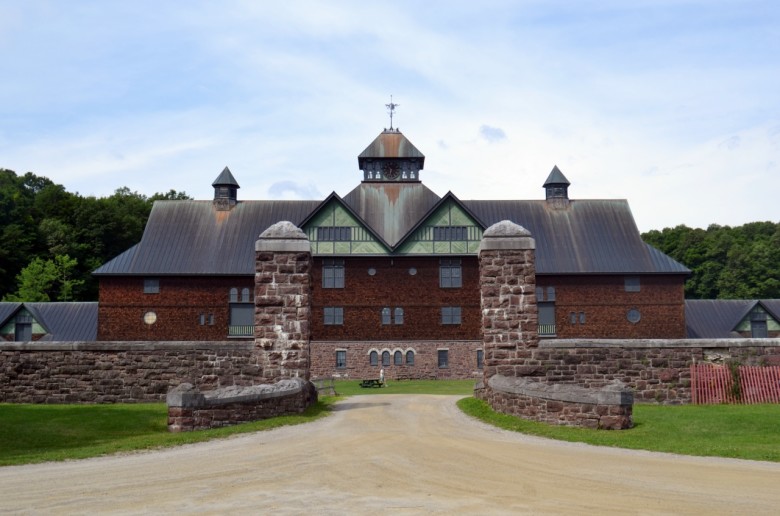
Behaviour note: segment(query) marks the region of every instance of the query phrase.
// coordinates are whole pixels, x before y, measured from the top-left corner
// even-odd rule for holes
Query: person
[[[379,380],[381,385],[384,385],[385,382],[384,377],[384,370],[382,367],[380,370]]]

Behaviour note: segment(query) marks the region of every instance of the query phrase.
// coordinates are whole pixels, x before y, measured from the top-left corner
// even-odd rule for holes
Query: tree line
[[[7,301],[55,301],[98,300],[98,283],[90,274],[94,269],[128,249],[140,240],[154,200],[166,199],[188,199],[187,193],[172,190],[147,197],[125,187],[117,189],[112,195],[105,197],[84,196],[66,191],[63,186],[29,172],[21,176],[10,170],[0,168],[0,299]]]
[[[682,225],[676,227],[650,231],[641,235],[642,239],[692,270],[692,274],[685,286],[685,297],[691,299],[780,299],[780,223],[766,221],[749,223],[736,227],[711,225],[706,229],[692,228]]]
[[[8,301],[55,301],[98,300],[98,284],[90,272],[139,242],[154,201],[166,199],[189,199],[186,193],[173,190],[148,197],[123,187],[106,197],[83,196],[66,191],[64,187],[30,172],[20,176],[10,170],[0,168],[0,299]],[[683,225],[641,234],[645,241],[691,269],[692,274],[685,286],[685,297],[707,299],[726,298],[780,298],[780,222],[754,222],[737,227],[711,225],[706,229],[690,228]]]

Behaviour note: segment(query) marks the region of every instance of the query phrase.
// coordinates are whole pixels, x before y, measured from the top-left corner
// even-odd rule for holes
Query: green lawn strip
[[[684,405],[680,406],[634,405],[634,429],[615,431],[594,430],[550,425],[525,420],[493,411],[485,402],[472,398],[465,398],[457,403],[466,414],[498,427],[527,434],[572,442],[581,442],[595,445],[703,456],[715,456],[780,462],[780,405],[708,405],[704,406]]]
[[[167,428],[167,405],[159,403],[149,404],[87,405],[36,405],[0,404],[0,466],[87,458],[115,453],[174,446],[205,441],[237,434],[267,430],[281,426],[300,424],[313,421],[327,415],[335,398],[324,398],[300,415],[284,416],[222,428],[184,433],[168,433]]]
[[[338,394],[343,396],[366,394],[426,394],[449,395],[473,395],[475,380],[386,380],[385,387],[373,388],[360,388],[360,380],[337,380],[334,385]]]

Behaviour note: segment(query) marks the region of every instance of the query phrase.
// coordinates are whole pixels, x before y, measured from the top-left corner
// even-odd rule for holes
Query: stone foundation
[[[280,416],[301,413],[312,404],[317,402],[317,391],[313,384],[301,378],[294,378],[281,381],[275,384],[258,385],[249,387],[229,387],[207,392],[201,392],[192,385],[187,383],[180,385],[169,392],[166,399],[168,406],[168,428],[170,432],[183,432],[228,426]]]

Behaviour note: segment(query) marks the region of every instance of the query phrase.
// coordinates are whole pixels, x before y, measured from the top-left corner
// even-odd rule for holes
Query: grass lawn
[[[302,415],[288,416],[217,429],[173,434],[167,432],[167,409],[165,404],[73,405],[32,405],[0,404],[0,466],[91,457],[113,453],[172,446],[313,421],[328,414],[330,405],[340,398],[325,397]],[[634,405],[635,428],[625,431],[601,431],[551,426],[495,413],[481,401],[470,397],[459,401],[459,406],[468,414],[505,429],[562,440],[584,442],[597,445],[670,452],[693,455],[733,457],[757,460],[780,461],[780,405],[719,406],[670,406]],[[471,395],[474,384],[473,380],[428,381],[389,381],[385,388],[360,388],[358,380],[336,381],[336,389],[340,396],[363,394],[410,394]]]
[[[360,388],[360,380],[337,380],[335,384],[336,391],[339,395],[346,396],[364,394],[428,394],[451,395],[472,395],[476,380],[403,380],[399,381],[387,380],[385,386],[380,388]]]
[[[238,434],[309,422],[323,417],[329,413],[328,405],[335,400],[326,398],[300,415],[287,416],[216,429],[171,434],[167,430],[167,406],[163,403],[143,404],[91,405],[62,405],[0,404],[0,466],[93,457],[107,454],[172,446],[203,441]]]
[[[494,412],[486,403],[471,397],[459,401],[458,405],[466,413],[488,423],[508,430],[566,441],[582,442],[596,445],[677,453],[686,455],[713,456],[780,462],[780,405],[706,405],[702,406],[686,405],[680,406],[634,405],[634,429],[618,431],[604,431],[546,425]]]

